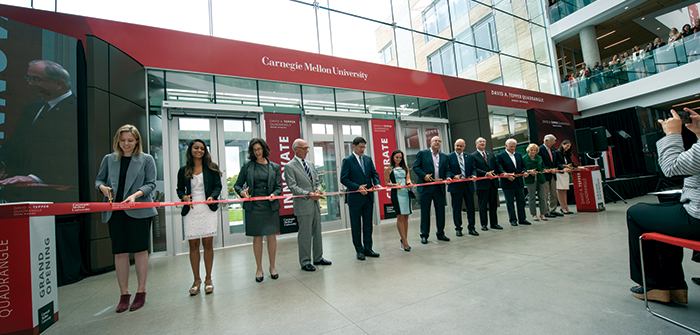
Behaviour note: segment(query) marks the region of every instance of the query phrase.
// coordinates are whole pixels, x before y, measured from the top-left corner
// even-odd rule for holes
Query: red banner
[[[373,141],[373,148],[375,167],[379,175],[382,186],[388,182],[384,179],[384,168],[391,165],[391,154],[397,147],[395,124],[393,120],[384,120],[374,119],[371,121]],[[390,195],[390,191],[378,191],[380,214],[380,218],[385,219],[384,204],[391,203]]]
[[[280,163],[282,176],[282,196],[291,196],[292,194],[288,186],[284,177],[284,168],[295,156],[292,146],[293,141],[301,137],[300,126],[300,115],[288,114],[265,113],[265,122],[267,142],[270,148],[270,153],[269,160]],[[280,215],[289,215],[294,214],[292,198],[288,197],[280,201]]]

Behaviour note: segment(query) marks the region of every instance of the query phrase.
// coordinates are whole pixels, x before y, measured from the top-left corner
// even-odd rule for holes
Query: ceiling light
[[[614,46],[629,40],[632,38],[629,37],[625,39],[618,42],[612,44],[605,47],[604,49],[607,49]]]
[[[661,28],[662,27],[658,27],[657,30],[660,30]]]
[[[675,107],[687,105],[697,102],[700,102],[700,100],[693,100],[695,101],[690,101],[681,103],[674,105],[671,106],[674,107]]]
[[[601,36],[597,37],[597,41],[598,40],[607,36],[616,32],[616,30],[614,30],[610,32]]]
[[[641,20],[644,20],[646,18],[642,17]]]
[[[625,8],[625,10],[629,8],[627,5]]]

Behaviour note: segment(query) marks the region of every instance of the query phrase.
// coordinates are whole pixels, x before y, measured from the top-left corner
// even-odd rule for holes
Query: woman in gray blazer
[[[248,153],[248,161],[241,169],[234,187],[235,192],[242,198],[257,197],[269,197],[278,196],[282,193],[281,182],[281,174],[279,165],[266,159],[270,153],[270,148],[262,138],[254,138],[249,142]],[[263,237],[267,237],[267,245],[270,263],[269,271],[272,279],[277,279],[279,275],[275,267],[276,245],[276,234],[280,233],[279,222],[279,214],[280,204],[278,199],[268,199],[270,200],[246,201],[242,203],[245,214],[245,228],[247,236],[253,236],[253,247],[257,268],[255,280],[261,283],[264,279],[262,264],[262,245]]]
[[[106,155],[103,159],[94,185],[104,196],[104,201],[129,203],[142,202],[150,202],[152,198],[151,194],[156,186],[156,167],[153,157],[142,152],[142,139],[137,128],[132,125],[124,125],[117,130],[113,140],[113,153]],[[129,307],[131,296],[128,291],[129,261],[129,252],[134,254],[138,286],[135,298],[130,307],[131,312],[144,306],[146,296],[145,287],[147,275],[150,226],[152,218],[157,213],[155,208],[126,210],[102,212],[102,221],[108,223],[118,282],[121,293],[120,301],[117,307],[117,313],[126,311]]]

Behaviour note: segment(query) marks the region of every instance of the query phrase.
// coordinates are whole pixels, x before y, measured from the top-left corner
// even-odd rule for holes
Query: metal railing
[[[548,9],[549,13],[550,23],[554,23],[588,5],[597,0],[559,0],[554,4],[550,5]]]

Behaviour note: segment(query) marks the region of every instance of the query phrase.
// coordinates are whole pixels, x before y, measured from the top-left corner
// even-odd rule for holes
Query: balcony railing
[[[597,0],[558,0],[556,3],[549,6],[549,13],[550,23],[554,23],[588,5]]]
[[[680,40],[648,52],[634,60],[630,58],[623,63],[611,67],[605,68],[601,71],[594,71],[588,76],[573,78],[561,84],[563,96],[577,98],[618,86],[666,71],[700,59],[700,32]]]

